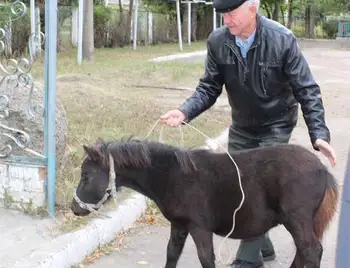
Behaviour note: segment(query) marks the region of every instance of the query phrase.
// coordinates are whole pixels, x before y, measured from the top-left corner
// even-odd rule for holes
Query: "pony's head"
[[[110,199],[112,193],[116,191],[116,185],[130,185],[132,182],[131,178],[139,179],[140,177],[147,176],[149,170],[166,170],[174,167],[174,165],[178,165],[180,172],[189,173],[196,170],[196,166],[187,150],[183,150],[160,143],[146,141],[132,140],[130,138],[126,141],[103,142],[100,138],[94,146],[83,146],[86,155],[81,166],[81,178],[73,198],[71,209],[76,216],[87,216],[91,211],[99,209],[103,203]],[[144,179],[142,183],[146,183]]]
[[[71,209],[76,216],[85,216],[94,210],[98,210],[104,203],[110,199],[111,195],[116,190],[116,185],[120,185],[120,181],[123,179],[123,175],[126,169],[151,167],[151,160],[148,145],[137,140],[133,140],[131,136],[125,141],[106,142],[99,138],[94,146],[83,146],[85,153],[84,159],[81,166],[81,178],[73,197]]]
[[[76,216],[87,216],[92,210],[90,209],[98,210],[104,202],[110,199],[112,190],[109,175],[109,165],[106,160],[106,146],[103,144],[98,144],[92,147],[83,146],[86,155],[85,156],[81,166],[81,178],[77,188],[74,194],[74,197],[72,201],[71,209]],[[115,184],[113,184],[114,188]]]

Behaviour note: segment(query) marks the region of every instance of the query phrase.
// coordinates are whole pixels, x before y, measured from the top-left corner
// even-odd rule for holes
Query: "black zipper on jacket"
[[[246,80],[246,65],[248,65],[244,62],[243,61],[240,56],[238,56],[236,52],[232,47],[232,46],[226,43],[224,43],[235,55],[236,57],[243,66],[244,67],[244,71],[243,76],[244,74],[243,82],[247,81]],[[262,87],[261,89],[264,95],[267,95],[266,88],[265,90],[264,83],[264,77],[261,77],[261,87]],[[257,47],[258,46],[256,43],[255,45],[250,47],[247,51],[247,55],[249,51],[250,50]],[[260,76],[264,75],[263,74],[263,72],[259,70],[260,72]]]
[[[240,56],[238,56],[236,52],[229,44],[225,43],[225,44],[235,55],[238,60],[242,65],[244,69],[243,76],[243,81],[242,81],[243,83],[241,84],[245,84],[246,78],[246,65],[243,61]]]
[[[225,44],[235,55],[241,63],[244,67],[245,66],[244,62],[243,62],[239,56],[238,56],[236,52],[231,46],[232,45],[230,45],[226,43]]]

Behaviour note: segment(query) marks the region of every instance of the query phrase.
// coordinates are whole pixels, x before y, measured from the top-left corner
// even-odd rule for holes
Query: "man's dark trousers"
[[[228,148],[229,152],[245,149],[255,148],[277,144],[285,144],[289,142],[291,135],[294,126],[269,128],[270,129],[261,130],[243,129],[232,124],[229,131]],[[254,239],[242,240],[236,255],[236,259],[253,263],[262,262],[262,257],[261,252],[264,252],[264,255],[269,255],[274,253],[274,248],[267,232],[263,235]]]

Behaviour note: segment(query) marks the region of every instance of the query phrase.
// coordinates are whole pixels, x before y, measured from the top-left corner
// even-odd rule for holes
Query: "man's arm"
[[[288,44],[289,49],[286,50],[285,73],[288,75],[289,81],[292,87],[295,98],[300,103],[304,118],[309,131],[310,138],[314,149],[319,150],[315,145],[315,140],[320,139],[330,143],[330,132],[325,123],[325,113],[323,104],[319,85],[316,83],[306,60],[302,54],[300,48],[294,35],[291,35],[290,41]]]
[[[215,57],[212,52],[210,42],[208,39],[207,46],[207,54],[205,62],[205,72],[202,78],[200,78],[199,83],[194,94],[183,103],[178,109],[183,112],[186,118],[185,121],[189,122],[206,110],[210,108],[216,101],[222,91],[223,81],[222,75],[220,74],[218,66],[216,62]]]

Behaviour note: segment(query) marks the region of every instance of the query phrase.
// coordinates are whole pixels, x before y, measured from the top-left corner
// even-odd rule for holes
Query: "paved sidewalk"
[[[100,241],[103,243],[113,238],[116,232],[120,231],[125,226],[129,226],[139,217],[146,207],[145,198],[138,193],[135,197],[133,191],[127,190],[118,193],[118,209],[110,211],[106,207],[101,210],[107,212],[113,218],[105,220],[92,217],[89,220],[89,224],[74,232],[68,233],[62,233],[62,216],[58,214],[55,219],[47,218],[33,217],[17,211],[0,208],[0,268],[39,268],[48,267],[57,268],[70,267],[70,263],[78,263],[96,247]]]
[[[0,208],[0,268],[9,268],[21,257],[28,254],[36,248],[40,244],[53,239],[54,235],[51,228],[55,223],[49,219],[38,219],[25,215],[21,212],[10,210]]]

